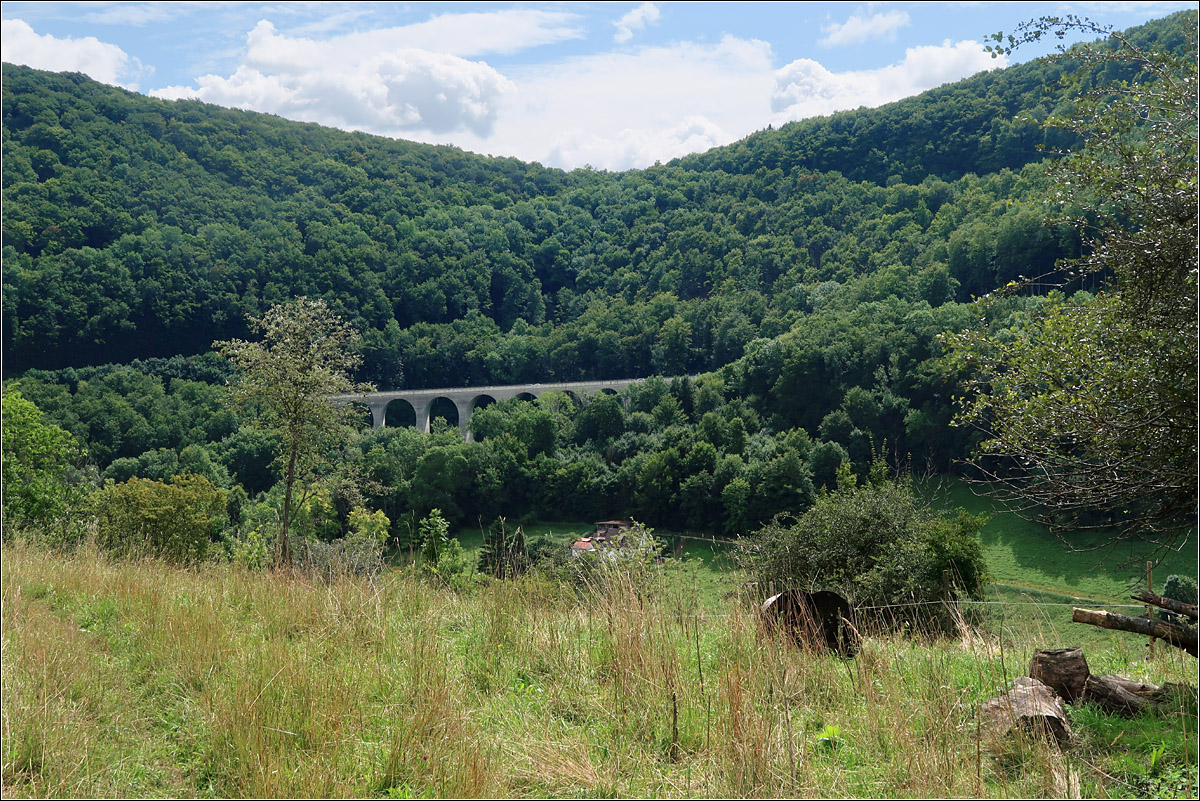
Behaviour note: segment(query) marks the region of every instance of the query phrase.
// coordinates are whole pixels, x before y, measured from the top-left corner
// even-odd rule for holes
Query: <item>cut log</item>
[[[1073,703],[1082,696],[1090,671],[1081,647],[1073,647],[1062,649],[1043,649],[1035,651],[1030,665],[1029,676],[1047,685],[1068,703]]]
[[[1162,608],[1168,611],[1188,617],[1194,620],[1198,620],[1198,606],[1173,599],[1158,595],[1148,590],[1143,589],[1133,594],[1131,598]]]
[[[1153,685],[1145,685],[1115,676],[1097,676],[1093,675],[1088,677],[1082,699],[1096,704],[1107,712],[1132,717],[1150,705],[1151,701],[1146,696],[1149,691],[1155,691],[1159,689]],[[1134,691],[1133,687],[1150,689],[1145,693]]]
[[[1038,680],[1028,677],[1015,678],[1013,689],[1001,696],[985,701],[981,713],[990,731],[997,737],[1006,736],[1017,728],[1025,729],[1053,737],[1056,743],[1062,746],[1070,737],[1070,729],[1065,713],[1063,702],[1050,687]]]
[[[1116,683],[1128,691],[1143,697],[1153,697],[1161,693],[1163,688],[1157,685],[1136,681],[1119,676],[1113,675],[1106,675],[1099,678]]]
[[[1197,635],[1195,630],[1151,618],[1126,616],[1103,611],[1074,608],[1072,616],[1072,622],[1083,623],[1109,629],[1131,632],[1164,640],[1196,657],[1197,653]]]

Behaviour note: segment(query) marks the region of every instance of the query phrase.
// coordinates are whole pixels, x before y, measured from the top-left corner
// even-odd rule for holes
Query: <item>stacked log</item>
[[[1030,730],[1050,736],[1061,746],[1070,739],[1070,729],[1063,702],[1053,689],[1037,679],[1028,677],[1018,677],[1014,682],[1013,689],[1001,696],[991,699],[984,703],[981,712],[990,730],[997,736],[1005,736],[1018,729]]]
[[[1047,685],[1068,703],[1073,703],[1083,696],[1090,673],[1087,662],[1080,647],[1035,651],[1028,675]]]
[[[996,735],[1004,737],[1018,727],[1045,732],[1062,746],[1071,736],[1063,704],[1093,703],[1108,713],[1132,716],[1157,703],[1169,702],[1179,689],[1171,685],[1162,687],[1113,675],[1092,675],[1081,647],[1036,650],[1030,663],[1029,676],[1016,679],[1012,690],[984,703],[981,714],[989,728]]]
[[[1195,627],[1176,624],[1147,617],[1134,617],[1102,611],[1074,608],[1072,616],[1072,622],[1089,624],[1108,629],[1131,632],[1163,640],[1185,651],[1194,657],[1197,657],[1197,632]],[[1194,623],[1197,619],[1197,606],[1158,595],[1149,590],[1139,590],[1130,597],[1191,619]]]

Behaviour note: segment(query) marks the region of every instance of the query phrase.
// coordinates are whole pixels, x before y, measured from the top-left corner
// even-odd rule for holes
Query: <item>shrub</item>
[[[226,493],[201,476],[186,474],[172,476],[169,483],[137,478],[118,484],[109,484],[97,493],[95,504],[98,520],[97,541],[100,546],[119,555],[154,555],[177,561],[195,561],[205,557],[211,536],[219,531],[226,519]]]
[[[1200,594],[1196,579],[1186,576],[1172,574],[1167,577],[1163,590],[1163,596],[1188,604],[1197,605]],[[1159,617],[1170,622],[1186,624],[1191,624],[1191,620],[1166,611],[1159,611]]]
[[[43,423],[41,410],[14,389],[3,392],[2,417],[3,450],[2,455],[2,499],[5,539],[13,526],[37,528],[43,534],[55,541],[73,541],[83,534],[82,526],[70,524],[71,510],[85,498],[87,492],[81,471],[77,467],[83,456],[83,451],[70,433],[54,425]]]
[[[455,590],[463,590],[470,586],[475,572],[474,567],[457,539],[450,539],[448,535],[449,525],[439,509],[435,508],[418,524],[422,545],[421,554],[422,558],[421,570],[424,575]]]
[[[866,482],[859,486],[844,468],[840,473],[837,492],[821,494],[811,509],[799,518],[781,515],[740,546],[737,557],[764,594],[768,589],[833,590],[860,607],[888,607],[871,616],[881,621],[905,621],[922,625],[946,626],[952,622],[943,605],[946,578],[950,578],[960,593],[977,597],[984,579],[982,548],[975,535],[985,520],[962,512],[942,517],[919,501],[907,479],[890,479],[877,463]]]
[[[501,578],[513,578],[522,574],[532,565],[522,526],[510,528],[505,517],[498,517],[484,533],[484,543],[480,556],[479,571]]]
[[[382,511],[370,512],[361,507],[354,507],[349,514],[349,530],[343,537],[329,541],[318,539],[298,539],[294,544],[295,558],[294,563],[328,582],[341,575],[349,575],[372,578],[380,574],[384,567],[383,551],[391,521]]]

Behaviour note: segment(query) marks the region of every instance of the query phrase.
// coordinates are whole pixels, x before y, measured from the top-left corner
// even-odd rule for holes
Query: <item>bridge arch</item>
[[[423,422],[423,430],[427,433],[431,432],[434,419],[439,417],[445,420],[452,426],[464,427],[466,415],[462,414],[458,403],[443,394],[431,399],[428,405],[426,418]]]
[[[385,417],[384,426],[389,427],[418,427],[418,417],[416,408],[409,400],[402,398],[397,398],[388,402],[385,408]]]

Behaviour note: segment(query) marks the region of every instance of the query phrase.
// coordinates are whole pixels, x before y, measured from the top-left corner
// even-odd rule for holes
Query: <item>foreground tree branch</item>
[[[1109,67],[1132,77],[1087,88],[1079,76],[1077,99],[1070,113],[1047,123],[1077,136],[1083,145],[1046,166],[1057,187],[1048,204],[1048,222],[1071,225],[1082,234],[1085,255],[1067,263],[1057,289],[1068,290],[1070,280],[1092,274],[1105,282],[1095,294],[1058,292],[1027,302],[1015,327],[999,299],[1031,288],[1033,281],[1014,282],[980,303],[978,328],[947,337],[951,362],[969,376],[955,421],[984,434],[971,460],[988,492],[1000,497],[1010,508],[1059,529],[1103,528],[1112,532],[1111,540],[1140,538],[1164,549],[1176,546],[1196,521],[1197,475],[1197,118],[1195,36],[1182,56],[1145,49],[1080,17],[1047,17],[1020,27],[1015,37],[994,36],[1000,53],[1046,36],[1077,32],[1106,34],[1109,41],[1071,49],[1066,55],[1084,65]]]

